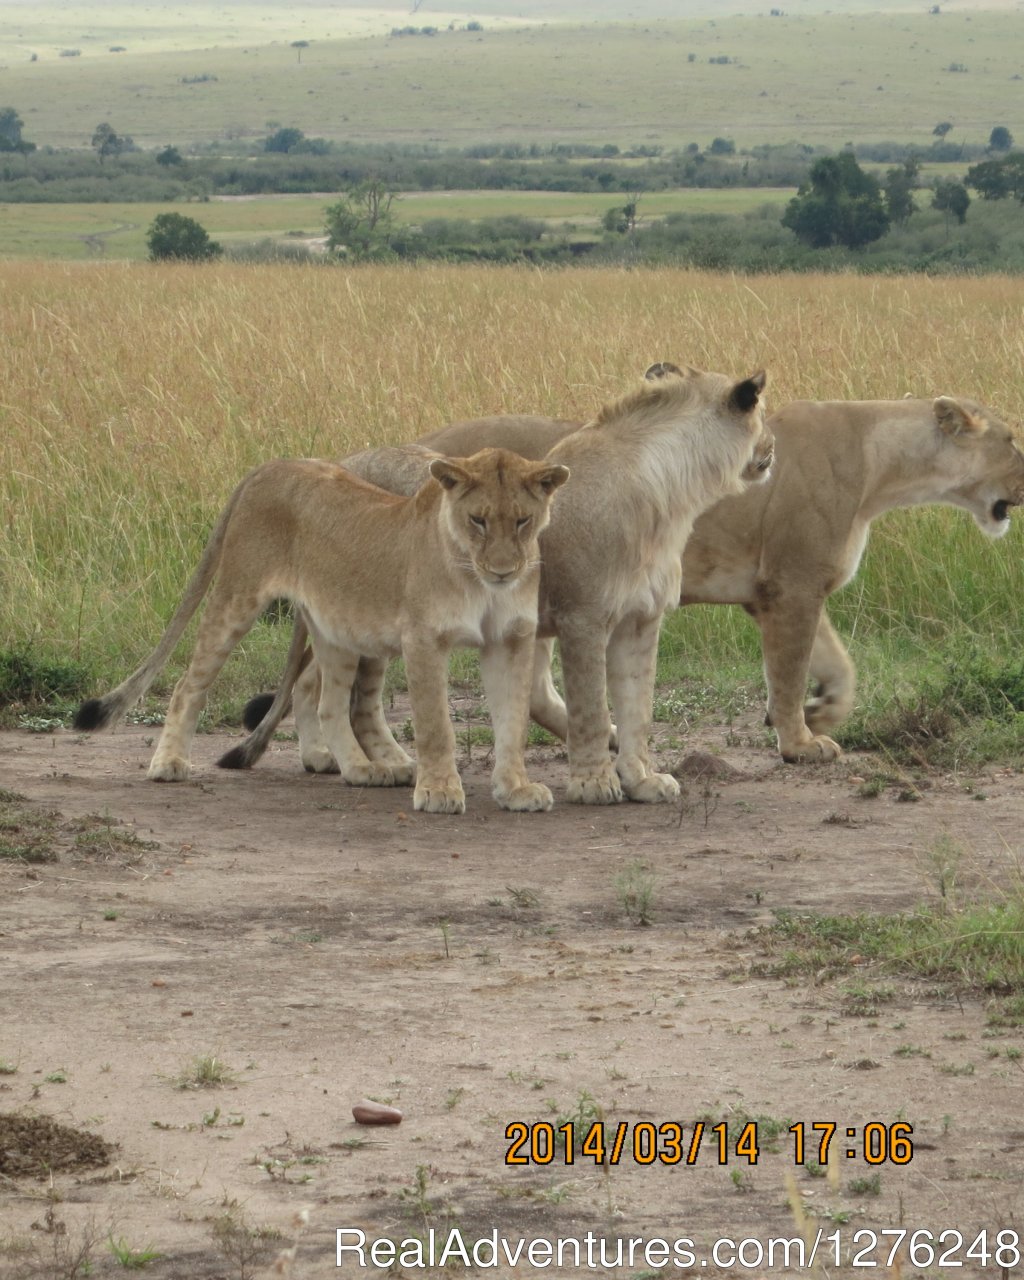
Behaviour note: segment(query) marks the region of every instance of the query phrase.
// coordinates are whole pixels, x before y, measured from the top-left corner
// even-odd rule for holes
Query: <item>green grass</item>
[[[3,257],[14,258],[141,260],[148,256],[146,233],[155,216],[173,209],[195,219],[226,248],[268,238],[296,243],[324,234],[324,211],[332,201],[331,196],[289,195],[217,200],[184,206],[161,203],[8,204],[0,209]],[[408,193],[394,202],[395,220],[400,224],[419,224],[431,218],[478,218],[514,215],[546,220],[557,232],[567,222],[589,231],[596,230],[606,209],[624,203],[625,195],[531,191],[456,191],[444,193]],[[764,204],[784,204],[794,193],[791,189],[740,188],[730,189],[683,190],[645,194],[640,201],[640,216],[648,220],[673,212],[741,213]]]
[[[1012,11],[903,12],[790,14],[773,20],[763,14],[670,21],[648,18],[610,25],[558,23],[556,9],[544,24],[501,29],[496,17],[484,17],[484,32],[444,31],[434,38],[390,39],[382,32],[410,21],[406,7],[392,9],[372,38],[338,39],[353,28],[313,5],[294,13],[242,4],[229,24],[208,6],[185,5],[172,24],[127,7],[102,14],[102,26],[89,23],[99,7],[52,22],[46,8],[18,6],[17,38],[7,45],[4,95],[26,121],[26,137],[42,145],[85,147],[101,119],[147,146],[266,136],[269,120],[301,128],[310,136],[462,145],[479,141],[578,141],[677,146],[729,135],[739,146],[791,140],[832,145],[893,138],[927,147],[937,121],[954,121],[952,139],[984,143],[997,123],[1024,137],[1024,101],[1010,81],[1018,71]],[[297,37],[313,40],[300,59],[290,42]],[[201,48],[181,49],[183,28]],[[81,48],[81,57],[58,57],[69,46]],[[126,45],[126,53],[108,53],[111,42]]]
[[[917,911],[889,916],[875,914],[827,916],[781,913],[775,925],[757,931],[756,938],[771,958],[757,969],[775,976],[820,977],[848,974],[852,956],[871,966],[868,972],[922,979],[967,991],[1019,998],[1024,994],[1024,894],[1019,887],[996,900],[920,907]]]
[[[178,1076],[174,1077],[172,1082],[178,1089],[187,1090],[214,1088],[234,1084],[237,1079],[236,1073],[219,1058],[210,1054],[196,1056],[192,1061],[184,1066]]]

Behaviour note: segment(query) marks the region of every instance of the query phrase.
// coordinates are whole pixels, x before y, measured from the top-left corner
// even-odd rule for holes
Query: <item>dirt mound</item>
[[[108,1164],[116,1148],[98,1136],[60,1124],[49,1117],[11,1114],[0,1114],[0,1174],[10,1177],[27,1177],[46,1178],[52,1172],[98,1167]]]
[[[705,751],[692,751],[686,755],[674,766],[673,771],[676,777],[700,781],[707,780],[726,782],[741,781],[749,776],[717,756]]]

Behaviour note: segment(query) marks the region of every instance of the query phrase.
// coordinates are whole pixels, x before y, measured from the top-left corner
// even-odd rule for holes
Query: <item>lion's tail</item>
[[[208,590],[218,568],[226,531],[239,496],[245,486],[244,480],[232,495],[214,527],[198,565],[187,585],[182,599],[156,648],[141,666],[119,685],[99,699],[89,699],[82,703],[74,717],[73,726],[77,730],[94,731],[117,722],[146,692],[169,658]]]
[[[222,756],[217,762],[218,768],[241,769],[251,768],[263,754],[290,704],[294,684],[312,657],[312,651],[307,647],[308,627],[301,609],[297,609],[286,665],[280,685],[270,704],[247,738]]]

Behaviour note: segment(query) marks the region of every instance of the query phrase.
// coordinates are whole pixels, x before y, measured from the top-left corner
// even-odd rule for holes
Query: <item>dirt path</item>
[[[865,800],[850,779],[866,762],[803,771],[784,767],[759,745],[725,745],[725,729],[709,727],[688,744],[718,752],[735,773],[708,784],[688,779],[683,809],[557,807],[550,815],[504,814],[490,799],[483,748],[465,771],[469,810],[463,818],[412,814],[409,792],[359,790],[299,771],[295,745],[284,742],[251,774],[215,770],[224,738],[199,737],[193,782],[169,787],[145,781],[151,728],[94,736],[0,733],[0,786],[26,797],[31,810],[59,810],[59,861],[34,865],[0,861],[1,1113],[46,1116],[117,1143],[113,1164],[43,1180],[0,1177],[0,1277],[75,1273],[32,1270],[34,1260],[96,1237],[93,1275],[120,1274],[106,1237],[163,1254],[145,1268],[152,1277],[334,1276],[338,1227],[401,1241],[457,1225],[469,1247],[497,1230],[505,1241],[693,1239],[694,1274],[724,1275],[709,1253],[717,1238],[798,1236],[799,1225],[881,1262],[889,1248],[854,1233],[898,1229],[962,1232],[959,1276],[1002,1274],[963,1255],[980,1230],[1024,1229],[1022,1031],[991,1031],[981,1002],[940,997],[853,966],[846,982],[753,977],[750,965],[765,958],[751,931],[780,908],[823,912],[900,911],[935,897],[942,858],[961,850],[960,883],[999,883],[1019,869],[1024,777],[1003,769],[972,779],[932,776],[915,803],[900,802],[898,786]],[[584,1132],[601,1119],[610,1143],[624,1121],[624,1147],[614,1168],[584,1157],[506,1167],[510,1122],[563,1124],[572,1118]],[[869,1164],[862,1151],[867,1123],[913,1125],[912,1162]],[[829,1176],[811,1176],[818,1137],[809,1133],[806,1166],[794,1166],[792,1123],[839,1125]],[[644,1165],[649,1128],[679,1122],[685,1154],[700,1119],[708,1126],[695,1164],[677,1163],[662,1131],[663,1160]],[[356,1126],[350,1106],[365,1095],[395,1103],[406,1118],[393,1129]],[[213,1057],[233,1074],[220,1088],[179,1088],[178,1077]],[[534,751],[534,771],[564,797],[565,762],[548,749]],[[521,1258],[480,1275],[578,1275],[586,1266],[538,1267]],[[656,1275],[663,1259],[656,1253],[586,1274]],[[651,927],[636,925],[626,910],[628,893],[649,897]],[[734,1153],[747,1122],[757,1120],[757,1163]],[[713,1124],[722,1121],[730,1162],[720,1166]],[[798,1274],[778,1264],[732,1274]],[[371,1274],[348,1253],[341,1274]],[[293,1244],[297,1255],[274,1273],[274,1258]],[[815,1274],[863,1274],[830,1263]],[[904,1259],[902,1277],[925,1272]]]

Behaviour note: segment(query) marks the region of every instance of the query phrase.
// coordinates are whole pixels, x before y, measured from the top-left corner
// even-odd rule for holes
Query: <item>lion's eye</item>
[[[517,519],[516,526],[517,531],[521,531],[529,525],[531,520],[531,516],[525,516]]]
[[[484,517],[470,515],[469,519],[471,524],[477,529],[482,532],[485,532],[487,527],[486,520]]]

